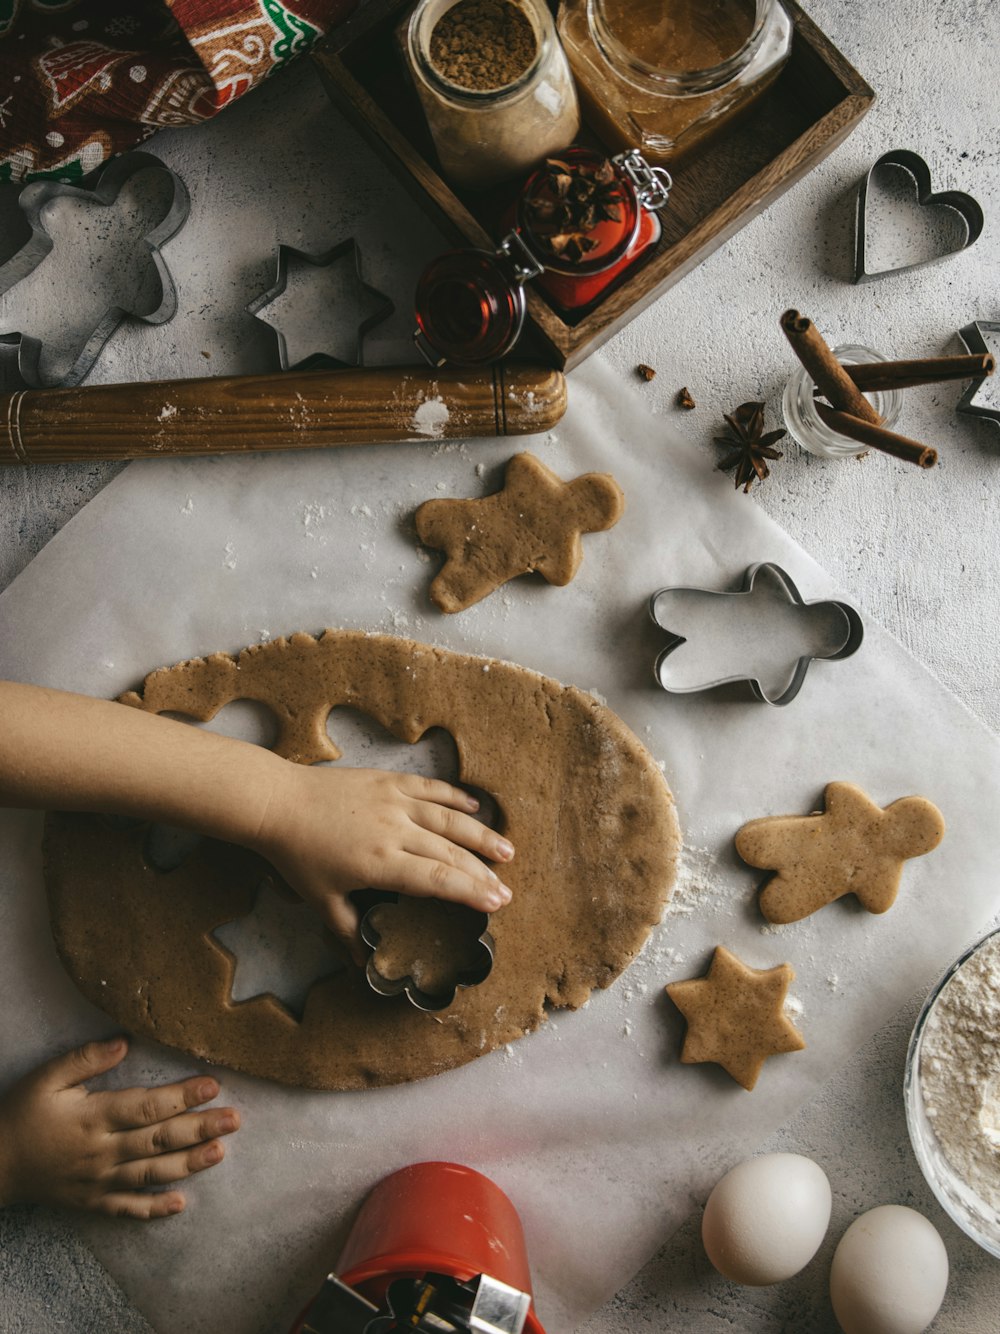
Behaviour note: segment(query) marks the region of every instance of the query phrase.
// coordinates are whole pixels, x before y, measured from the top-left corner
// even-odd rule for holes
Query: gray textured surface
[[[652,408],[710,446],[723,411],[748,398],[764,397],[773,416],[792,361],[775,322],[784,306],[795,305],[813,316],[833,341],[857,341],[900,356],[958,351],[956,329],[973,319],[1000,319],[1000,254],[997,243],[1000,96],[989,56],[1000,41],[1000,7],[992,0],[903,0],[879,8],[850,0],[811,0],[808,10],[877,88],[881,100],[859,129],[831,158],[622,333],[604,353],[625,377],[641,360],[659,371],[647,390]],[[942,464],[930,475],[882,457],[828,465],[789,448],[767,485],[746,499],[766,509],[991,728],[1000,727],[995,573],[1000,546],[1000,427],[955,416],[956,389],[909,390],[900,429],[939,447]],[[982,1334],[1000,1329],[1000,1270],[937,1210],[911,1157],[899,1098],[906,1041],[917,997],[768,1146],[807,1153],[826,1167],[834,1188],[834,1219],[826,1246],[799,1278],[771,1290],[741,1290],[713,1275],[699,1246],[696,1216],[586,1328],[585,1334],[635,1330],[833,1331],[825,1284],[832,1247],[852,1216],[878,1203],[911,1203],[936,1221],[948,1248],[954,1276],[934,1330]],[[932,269],[859,288],[849,284],[853,186],[877,155],[896,146],[914,147],[930,164],[935,188],[962,188],[979,197],[988,217],[984,236],[972,251]],[[149,1328],[125,1306],[64,1221],[29,1209],[0,1214],[0,1331],[137,1333]],[[329,213],[363,237],[378,265],[389,244],[378,232],[382,170],[310,85],[310,75],[294,71],[262,92],[261,113],[240,106],[192,138],[189,184],[214,183],[229,170],[250,170],[233,127],[258,114],[282,115],[284,93],[309,103],[310,121],[295,134],[322,133],[351,188],[323,179],[315,184]],[[0,475],[0,586],[8,583],[72,514],[114,474],[110,466],[78,466]],[[163,375],[256,368],[262,345],[237,343],[244,296],[213,290],[210,255],[187,278],[187,295],[206,310],[201,348],[171,346],[168,330],[153,336]],[[128,379],[146,373],[148,349],[127,329],[117,336],[95,378]],[[406,218],[406,247],[416,262],[434,246],[433,233],[395,192],[388,212]],[[9,192],[0,192],[0,257],[14,245]],[[699,404],[695,413],[681,414],[672,397],[686,383]],[[269,260],[262,254],[248,295],[266,288]],[[405,307],[406,289],[366,274]],[[405,335],[405,312],[385,337]],[[380,347],[387,361],[398,343]],[[281,238],[302,245],[308,235]]]

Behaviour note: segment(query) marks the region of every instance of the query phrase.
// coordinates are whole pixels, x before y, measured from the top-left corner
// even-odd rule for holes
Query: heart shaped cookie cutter
[[[772,562],[752,564],[745,572],[740,587],[728,590],[673,586],[657,590],[650,599],[649,610],[653,621],[670,636],[666,646],[655,659],[654,672],[659,685],[669,693],[693,693],[733,684],[747,685],[756,701],[778,706],[790,703],[800,691],[812,660],[844,660],[857,651],[863,640],[863,624],[857,611],[846,603],[831,600],[805,601],[787,572]],[[808,652],[798,654],[789,670],[782,673],[782,686],[773,690],[762,684],[759,675],[724,668],[718,676],[693,682],[685,681],[681,670],[674,672],[674,652],[690,640],[672,629],[668,621],[683,614],[685,603],[701,602],[713,611],[721,608],[725,600],[738,615],[718,634],[742,639],[736,648],[746,651],[747,658],[773,638],[766,625],[762,626],[751,599],[768,602],[785,618],[790,607],[798,617],[801,613],[825,613],[822,637]],[[726,654],[733,655],[729,642],[720,646],[717,640],[699,651],[709,661],[725,663]],[[747,642],[746,627],[750,627],[754,642]]]
[[[478,985],[487,979],[493,967],[495,948],[493,937],[487,929],[489,918],[486,913],[469,913],[477,932],[478,957],[474,964],[455,971],[453,983],[438,992],[423,990],[412,973],[393,978],[386,977],[378,968],[377,957],[382,935],[374,921],[382,910],[393,907],[393,899],[387,899],[368,908],[360,923],[360,934],[363,942],[371,950],[365,970],[367,983],[375,993],[384,997],[393,997],[403,994],[415,1008],[428,1012],[434,1012],[448,1008],[454,1001],[459,990]]]
[[[67,371],[57,377],[43,373],[40,363],[43,346],[40,339],[24,333],[0,334],[0,345],[17,345],[17,371],[30,388],[72,387],[79,384],[89,373],[109,338],[125,318],[131,317],[151,325],[167,323],[177,311],[176,289],[159,248],[180,230],[188,216],[190,205],[188,190],[179,176],[154,155],[137,150],[112,160],[99,170],[90,187],[53,181],[39,181],[28,184],[21,191],[17,200],[32,230],[28,242],[0,270],[0,296],[31,274],[55,248],[43,218],[48,205],[59,198],[109,206],[115,203],[123,186],[137,173],[155,168],[171,181],[171,197],[161,221],[142,237],[159,279],[161,295],[160,303],[148,313],[120,306],[110,306],[88,336],[84,346]]]
[[[982,233],[984,222],[983,209],[971,195],[958,191],[933,192],[929,167],[923,158],[913,150],[893,149],[882,155],[872,166],[860,182],[857,197],[855,221],[855,283],[866,282],[917,269],[939,262],[970,247]],[[905,264],[876,269],[869,268],[867,225],[868,198],[874,176],[884,169],[894,167],[903,170],[911,176],[915,185],[917,202],[920,207],[948,207],[960,216],[965,234],[961,243],[928,258]]]

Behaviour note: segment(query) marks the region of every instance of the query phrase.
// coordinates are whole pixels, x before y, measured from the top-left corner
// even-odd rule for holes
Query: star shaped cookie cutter
[[[862,283],[921,268],[941,261],[970,247],[981,235],[984,225],[983,209],[972,196],[960,191],[933,192],[929,167],[923,158],[913,150],[893,149],[883,154],[872,166],[860,182],[857,196],[855,220],[855,283]],[[880,269],[869,269],[867,222],[868,195],[874,176],[886,167],[900,168],[912,177],[915,185],[917,202],[920,207],[946,207],[958,214],[963,224],[965,234],[962,242],[928,258],[911,263]]]
[[[361,920],[360,933],[363,942],[371,951],[366,966],[365,975],[369,986],[377,994],[384,997],[393,997],[403,994],[414,1007],[425,1012],[435,1012],[448,1008],[454,1001],[458,991],[478,985],[487,979],[492,969],[495,955],[495,942],[487,929],[489,918],[486,913],[472,913],[472,919],[477,930],[476,943],[479,948],[477,961],[468,967],[456,970],[453,983],[440,992],[432,992],[422,989],[411,972],[396,978],[388,978],[378,969],[377,954],[383,938],[375,924],[375,917],[382,908],[393,906],[393,900],[387,899],[370,907]]]
[[[394,312],[394,303],[382,293],[365,282],[362,277],[360,253],[353,236],[317,256],[279,242],[278,249],[276,279],[270,288],[245,307],[246,311],[273,332],[277,345],[281,370],[339,369],[347,365],[362,365],[364,338],[370,330]],[[353,265],[353,278],[358,292],[372,301],[374,310],[357,325],[354,360],[347,362],[328,353],[315,351],[293,363],[290,362],[287,338],[282,328],[263,313],[287,291],[291,270],[308,266],[316,270],[328,268],[346,259]]]
[[[649,611],[654,623],[669,634],[668,643],[655,660],[654,673],[660,686],[669,693],[693,693],[731,684],[746,684],[757,701],[777,706],[789,704],[800,691],[812,660],[843,660],[855,653],[862,643],[864,631],[859,613],[847,603],[829,600],[805,601],[786,571],[771,561],[751,565],[745,572],[740,587],[734,590],[722,590],[694,587],[671,586],[659,590],[650,597]],[[674,595],[691,595],[713,599],[744,599],[752,597],[759,580],[769,581],[781,600],[794,607],[829,609],[831,621],[838,623],[838,633],[823,650],[801,654],[794,663],[784,687],[775,693],[767,690],[756,676],[734,672],[695,684],[678,684],[671,674],[671,655],[689,639],[671,629],[666,619],[666,605]]]
[[[988,354],[1000,348],[1000,322],[975,321],[961,328],[959,335],[969,352]],[[966,391],[957,406],[957,411],[968,415],[986,418],[1000,426],[1000,400],[991,406],[977,400],[984,385],[987,377],[980,377]],[[993,348],[988,343],[986,332],[993,336]]]
[[[114,159],[99,170],[91,186],[71,185],[56,181],[31,182],[21,190],[18,200],[32,231],[28,242],[0,270],[0,296],[8,291],[34,271],[53,250],[54,243],[45,226],[43,215],[47,205],[58,199],[96,202],[107,207],[115,203],[124,184],[140,171],[155,169],[165,174],[172,183],[171,201],[161,221],[142,238],[160,280],[161,300],[153,312],[145,313],[119,306],[110,306],[87,338],[85,345],[67,372],[55,378],[41,373],[42,341],[25,333],[0,334],[0,345],[18,345],[17,368],[21,377],[30,388],[74,387],[88,375],[108,339],[126,318],[133,318],[154,326],[168,322],[177,311],[177,293],[159,247],[178,232],[188,217],[190,205],[188,191],[181,178],[153,154],[137,150]]]

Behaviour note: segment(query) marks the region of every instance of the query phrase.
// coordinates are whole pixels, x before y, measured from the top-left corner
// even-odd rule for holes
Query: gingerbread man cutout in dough
[[[572,580],[583,558],[581,534],[610,528],[619,520],[625,504],[621,489],[610,474],[587,473],[566,484],[534,456],[524,453],[512,457],[506,469],[504,490],[481,499],[433,499],[422,504],[414,515],[418,534],[424,545],[445,551],[446,563],[431,584],[430,597],[444,613],[454,613],[473,605],[507,581],[527,572],[538,571],[550,584],[563,586]]]
[[[744,824],[735,837],[736,852],[750,865],[775,872],[761,892],[760,907],[764,917],[775,924],[797,921],[845,894],[853,893],[871,913],[884,913],[896,899],[904,860],[929,852],[939,844],[945,831],[942,814],[929,800],[916,796],[901,798],[882,810],[852,783],[832,782],[824,789],[825,811],[804,816],[763,817]]]

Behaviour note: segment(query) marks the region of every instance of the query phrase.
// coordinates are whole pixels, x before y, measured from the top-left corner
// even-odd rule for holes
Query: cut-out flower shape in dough
[[[493,941],[487,929],[488,915],[463,906],[434,899],[417,899],[402,895],[397,900],[378,903],[366,913],[361,925],[362,938],[372,951],[366,970],[368,983],[379,995],[393,996],[404,993],[413,1005],[422,1010],[441,1010],[453,1003],[457,989],[477,985],[488,977],[493,964]]]

